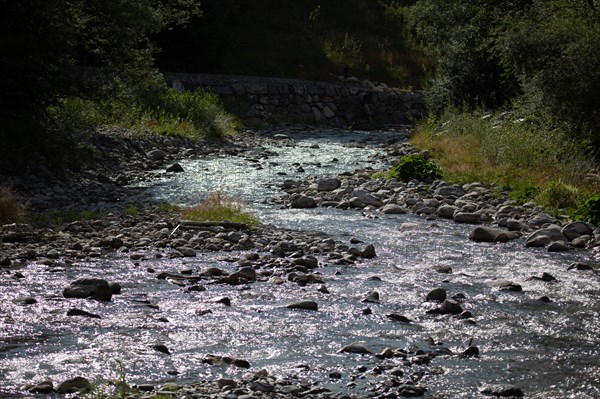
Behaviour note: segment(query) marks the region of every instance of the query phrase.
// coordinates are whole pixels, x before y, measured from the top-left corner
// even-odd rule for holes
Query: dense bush
[[[442,173],[438,166],[421,154],[415,154],[411,155],[403,156],[392,168],[389,173],[389,177],[405,181],[409,181],[415,179],[420,180],[435,179],[441,177]]]
[[[26,206],[19,201],[12,190],[8,187],[4,186],[0,186],[0,225],[10,223],[20,222],[24,221],[26,212]]]
[[[596,194],[587,199],[583,204],[581,204],[577,211],[577,216],[582,220],[592,223],[597,226],[600,226],[600,195]]]

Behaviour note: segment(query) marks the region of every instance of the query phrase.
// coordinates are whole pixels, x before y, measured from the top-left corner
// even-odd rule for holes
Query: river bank
[[[387,262],[388,239],[366,240],[364,234],[340,240],[321,233],[265,225],[253,230],[227,225],[184,224],[173,213],[163,212],[146,190],[128,185],[132,181],[174,177],[176,172],[164,172],[177,161],[215,155],[241,158],[258,168],[273,162],[273,154],[262,150],[257,158],[255,148],[267,144],[286,152],[297,146],[295,137],[301,129],[281,129],[276,132],[249,133],[227,143],[198,146],[173,139],[121,140],[123,147],[102,147],[120,160],[81,174],[73,186],[26,181],[23,187],[49,188],[31,196],[39,210],[57,203],[79,203],[109,211],[98,221],[81,220],[46,229],[23,225],[3,226],[2,264],[5,323],[7,331],[5,354],[17,351],[31,328],[44,320],[89,329],[97,323],[108,331],[117,322],[109,308],[117,307],[116,316],[142,312],[143,322],[132,326],[131,335],[142,326],[163,336],[143,349],[131,342],[137,357],[150,350],[167,358],[187,351],[185,341],[168,339],[160,333],[165,327],[171,336],[184,327],[168,295],[177,295],[174,302],[185,303],[183,297],[198,298],[190,317],[199,323],[208,317],[221,327],[236,323],[234,329],[242,331],[273,313],[292,312],[270,322],[284,331],[286,324],[308,325],[313,318],[327,317],[337,296],[343,297],[338,280],[364,268],[366,275],[351,277],[350,284],[360,280],[366,283],[351,301],[356,306],[350,319],[365,320],[375,317],[380,328],[407,329],[424,340],[402,343],[382,338],[353,344],[352,334],[326,344],[339,357],[340,367],[320,369],[309,363],[283,366],[284,373],[261,369],[262,357],[230,344],[230,353],[203,353],[194,359],[204,367],[239,371],[202,383],[177,382],[178,369],[189,368],[167,362],[161,368],[173,381],[169,383],[138,383],[142,396],[154,394],[197,397],[261,396],[342,397],[379,397],[436,395],[427,384],[435,385],[435,375],[443,371],[437,362],[474,360],[480,362],[480,350],[491,352],[488,342],[446,346],[429,323],[448,324],[452,330],[467,332],[490,317],[473,294],[464,295],[453,280],[462,281],[458,266],[441,259],[427,261],[427,272],[439,287],[426,283],[408,306],[394,296],[386,280],[394,277],[376,263]],[[598,279],[590,263],[569,261],[585,248],[593,252],[599,242],[593,226],[554,220],[532,205],[518,207],[478,183],[459,187],[442,182],[403,182],[371,180],[372,169],[364,166],[336,176],[285,176],[278,197],[263,199],[290,211],[351,208],[347,211],[375,226],[396,215],[415,215],[397,226],[396,232],[407,241],[411,234],[423,234],[420,225],[441,235],[439,224],[446,220],[471,226],[471,241],[466,234],[446,238],[467,247],[477,245],[501,250],[499,246],[522,247],[531,234],[535,257],[542,251],[569,250],[560,270],[547,267],[544,273],[524,270],[499,278],[472,283],[488,295],[504,295],[524,291],[534,307],[563,300],[560,293],[545,292],[541,285],[579,273],[582,279]],[[372,163],[415,151],[404,142],[405,134],[377,145]],[[518,395],[523,389],[513,384],[489,384],[481,377],[476,390],[469,386],[454,388],[472,394]],[[49,393],[59,389],[62,379],[50,384],[39,380],[44,371],[30,376],[30,385],[5,392],[12,395],[18,392]],[[107,186],[93,186],[93,174],[102,175]],[[155,285],[166,297],[154,292],[144,293],[143,285]],[[111,272],[116,264],[122,264],[131,276]],[[241,345],[256,345],[254,337],[241,335]],[[314,343],[299,340],[298,345],[311,353]],[[39,319],[23,319],[25,328],[18,323],[29,310]],[[78,291],[77,286],[99,286],[98,291]],[[308,168],[309,159],[300,159],[295,169]],[[355,147],[375,147],[367,141],[351,144]],[[79,281],[84,277],[100,278],[103,282]],[[255,295],[262,305],[245,303]],[[352,357],[351,366],[342,365],[344,356]],[[87,375],[86,382],[95,382],[95,375]],[[156,341],[178,342],[177,347]],[[164,376],[156,376],[150,380],[164,381]],[[124,212],[134,204],[136,212]],[[409,279],[412,285],[422,277]],[[236,307],[241,313],[230,316]]]

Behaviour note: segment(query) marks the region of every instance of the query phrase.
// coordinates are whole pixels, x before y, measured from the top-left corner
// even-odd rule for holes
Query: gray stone
[[[82,278],[73,282],[63,290],[63,296],[66,298],[90,298],[107,301],[110,301],[112,295],[112,291],[109,284],[106,280],[93,278]]]
[[[456,223],[475,224],[479,224],[481,221],[481,215],[477,213],[469,212],[459,212],[455,213],[453,218]]]
[[[441,305],[439,311],[440,309],[440,313],[445,314],[458,314],[462,313],[463,309],[462,308],[458,303],[458,302],[452,299],[446,299]]]
[[[83,391],[88,391],[91,387],[90,381],[83,377],[76,377],[71,379],[70,379],[63,382],[57,387],[56,391],[60,394],[68,394],[75,393]]]
[[[317,206],[317,204],[314,198],[304,195],[298,195],[293,197],[290,203],[290,207],[293,208],[313,208]]]
[[[435,288],[428,292],[426,296],[426,300],[429,301],[435,301],[442,302],[446,300],[447,294],[445,289],[440,287],[436,288]]]
[[[585,222],[579,221],[575,221],[577,222],[572,222],[566,225],[561,229],[561,233],[570,241],[571,241],[578,237],[588,235],[588,236],[593,234],[593,230],[591,226]]]
[[[14,304],[23,305],[29,305],[37,303],[37,300],[34,298],[30,296],[17,296],[17,297],[12,300],[12,301]]]
[[[373,352],[367,348],[364,344],[356,342],[350,344],[345,346],[338,351],[341,353],[347,353],[366,354],[372,354]]]
[[[179,163],[175,163],[166,168],[166,172],[180,173],[185,171],[184,170],[183,168]]]
[[[481,393],[485,395],[500,397],[523,397],[524,393],[521,388],[515,385],[505,384],[491,384],[481,387]]]
[[[408,209],[397,204],[387,204],[381,208],[380,212],[384,214],[404,214],[408,213]]]
[[[568,239],[563,235],[559,229],[555,228],[545,228],[534,231],[526,240],[525,245],[527,247],[544,247],[555,241],[561,241],[568,242]]]
[[[150,160],[154,162],[161,161],[168,155],[165,151],[158,149],[154,149],[146,153],[146,157]]]
[[[563,241],[555,241],[551,243],[547,246],[548,253],[549,252],[565,252],[570,250],[569,244],[567,242]]]
[[[512,233],[509,237],[509,232],[499,229],[494,228],[487,226],[477,226],[469,235],[469,239],[476,242],[507,242],[512,238],[516,238]]]
[[[367,191],[363,189],[357,189],[352,192],[352,195],[360,200],[363,204],[367,205],[371,205],[376,207],[380,207],[383,205],[381,201],[376,197]]]
[[[448,219],[452,219],[454,218],[454,214],[456,213],[458,209],[456,206],[450,205],[443,205],[438,208],[437,213],[439,217]]]
[[[317,311],[318,309],[318,305],[315,301],[309,300],[304,300],[306,301],[301,301],[289,304],[290,305],[285,306],[286,308],[291,309],[297,309],[304,310]]]
[[[336,178],[333,178],[329,179],[319,179],[317,182],[317,190],[320,191],[332,191],[339,188],[341,185],[341,180]]]

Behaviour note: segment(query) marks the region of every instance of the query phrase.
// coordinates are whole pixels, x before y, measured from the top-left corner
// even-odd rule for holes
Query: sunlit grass
[[[599,189],[598,182],[589,179],[588,173],[594,166],[593,159],[586,154],[584,146],[568,138],[567,134],[555,128],[545,128],[531,125],[508,114],[500,115],[468,114],[459,112],[449,112],[436,120],[430,119],[418,128],[411,140],[414,145],[424,149],[428,149],[442,169],[445,179],[457,182],[478,181],[509,189],[515,198],[523,200],[534,200],[539,204],[553,208],[575,208],[591,194]]]
[[[216,191],[209,194],[206,199],[193,206],[182,209],[182,218],[194,221],[216,221],[214,222],[227,221],[237,223],[242,223],[250,227],[254,227],[260,225],[260,221],[254,216],[249,213],[243,211],[241,200],[229,196],[221,191]]]

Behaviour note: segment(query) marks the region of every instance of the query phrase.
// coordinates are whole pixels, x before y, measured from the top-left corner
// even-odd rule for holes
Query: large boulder
[[[376,207],[380,207],[383,205],[381,201],[376,197],[367,191],[363,189],[357,189],[353,191],[352,195],[357,198],[362,203],[366,205],[371,205]]]
[[[66,298],[89,298],[106,301],[110,301],[112,296],[112,290],[108,281],[102,279],[92,278],[82,278],[70,283],[63,291],[63,296]]]
[[[478,224],[481,223],[481,216],[479,213],[465,212],[459,212],[455,213],[453,218],[456,223],[474,224]]]
[[[315,199],[309,196],[303,195],[298,195],[293,197],[292,198],[290,204],[291,209],[292,208],[313,208],[317,206]]]
[[[539,229],[530,234],[525,243],[525,247],[544,247],[548,246],[551,242],[561,241],[568,242],[569,240],[562,233],[559,228],[552,227],[550,228],[545,228]]]
[[[561,229],[561,233],[570,241],[581,236],[592,235],[593,233],[593,228],[588,224],[584,222],[580,221],[572,222],[566,225]]]

